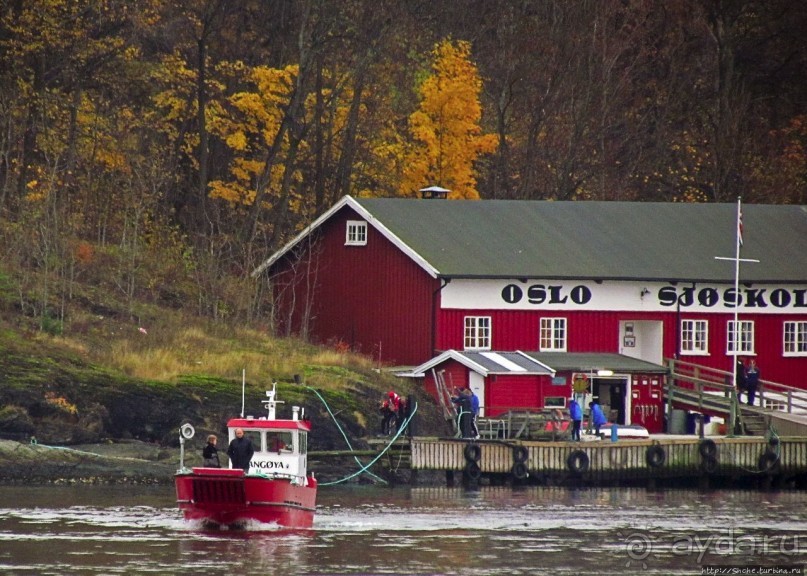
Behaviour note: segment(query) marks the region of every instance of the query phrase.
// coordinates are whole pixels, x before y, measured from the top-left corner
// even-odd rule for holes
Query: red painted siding
[[[568,352],[613,352],[618,345],[619,327],[619,317],[595,312],[573,312],[567,313],[557,312],[478,310],[445,309],[440,311],[437,339],[437,350],[464,350],[464,320],[466,316],[491,316],[491,349],[508,351],[517,350],[526,350],[533,351],[539,349],[539,327],[541,318],[554,317],[567,318],[568,342]]]
[[[361,220],[351,209],[345,208],[324,223],[303,258],[286,257],[272,268],[277,305],[277,330],[279,334],[305,335],[306,306],[309,310],[308,335],[310,341],[324,343],[340,341],[384,364],[418,364],[431,357],[431,315],[433,294],[439,284],[371,226],[367,226],[367,244],[363,246],[345,246],[346,220]]]
[[[540,380],[547,377],[504,375],[499,374],[488,378],[486,389],[487,412],[490,417],[495,417],[510,410],[532,409],[541,406],[541,387]]]
[[[537,351],[539,347],[539,326],[541,317],[563,317],[567,319],[567,352],[594,352],[619,353],[619,321],[661,321],[663,325],[663,358],[674,358],[677,352],[678,338],[678,320],[707,320],[709,328],[709,355],[681,355],[683,360],[718,369],[730,371],[732,367],[732,358],[726,354],[728,322],[734,319],[731,314],[687,313],[664,313],[575,311],[563,312],[442,309],[439,314],[436,350],[464,349],[463,333],[465,316],[491,316],[491,349]],[[785,321],[802,320],[802,317],[769,314],[747,315],[740,316],[741,321],[753,321],[755,330],[755,354],[764,379],[807,389],[807,357],[783,357],[783,330]]]
[[[434,372],[443,373],[443,380],[448,389],[449,393],[453,393],[454,388],[459,388],[468,387],[469,383],[469,369],[455,360],[447,360],[434,368]],[[433,371],[430,370],[426,375],[424,381],[425,390],[431,394],[435,398],[437,398],[437,390],[433,375]]]

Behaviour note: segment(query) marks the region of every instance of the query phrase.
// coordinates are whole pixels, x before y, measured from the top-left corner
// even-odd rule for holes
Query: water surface
[[[594,488],[590,489],[490,487],[474,491],[457,488],[321,487],[314,528],[300,532],[254,526],[242,531],[206,531],[184,521],[175,506],[173,487],[74,487],[0,487],[0,573],[17,575],[215,574],[436,574],[474,576],[509,574],[700,574],[702,565],[745,566],[802,566],[807,560],[807,492],[648,490],[640,488]]]

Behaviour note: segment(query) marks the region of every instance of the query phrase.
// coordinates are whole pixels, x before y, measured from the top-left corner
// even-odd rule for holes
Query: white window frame
[[[563,317],[540,317],[539,338],[539,350],[543,352],[566,352],[568,339],[567,318]]]
[[[367,244],[367,221],[360,221],[348,220],[346,224],[346,232],[345,245],[352,246],[363,246]]]
[[[783,356],[807,356],[807,321],[785,321],[783,325]]]
[[[746,320],[738,320],[739,330],[739,350],[735,342],[735,329],[734,320],[727,321],[726,351],[727,355],[754,355],[755,328],[754,321]]]
[[[680,322],[680,344],[681,348],[680,353],[683,355],[709,355],[709,321],[702,319],[682,319]]]
[[[464,350],[491,350],[492,328],[491,316],[466,316],[464,319],[464,336],[463,340],[464,346]]]

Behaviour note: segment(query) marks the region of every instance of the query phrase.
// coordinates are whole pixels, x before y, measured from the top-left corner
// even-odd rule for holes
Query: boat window
[[[255,450],[259,450],[261,446],[261,439],[259,431],[251,430],[244,430],[244,436],[250,439],[252,443]]]
[[[299,432],[299,443],[300,447],[298,452],[303,455],[307,453],[307,433],[303,432]]]
[[[292,436],[291,432],[267,431],[266,436],[266,443],[267,451],[280,453],[281,452],[291,452],[293,444],[292,443]]]

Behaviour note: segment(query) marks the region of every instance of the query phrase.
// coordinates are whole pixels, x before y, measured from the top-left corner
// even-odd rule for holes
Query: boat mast
[[[245,369],[242,369],[242,403],[240,415],[242,419],[244,417],[245,403]]]
[[[265,391],[268,399],[261,402],[267,407],[268,412],[267,420],[276,420],[276,405],[285,402],[275,400],[276,394],[276,386],[277,382],[272,382],[272,391]]]

